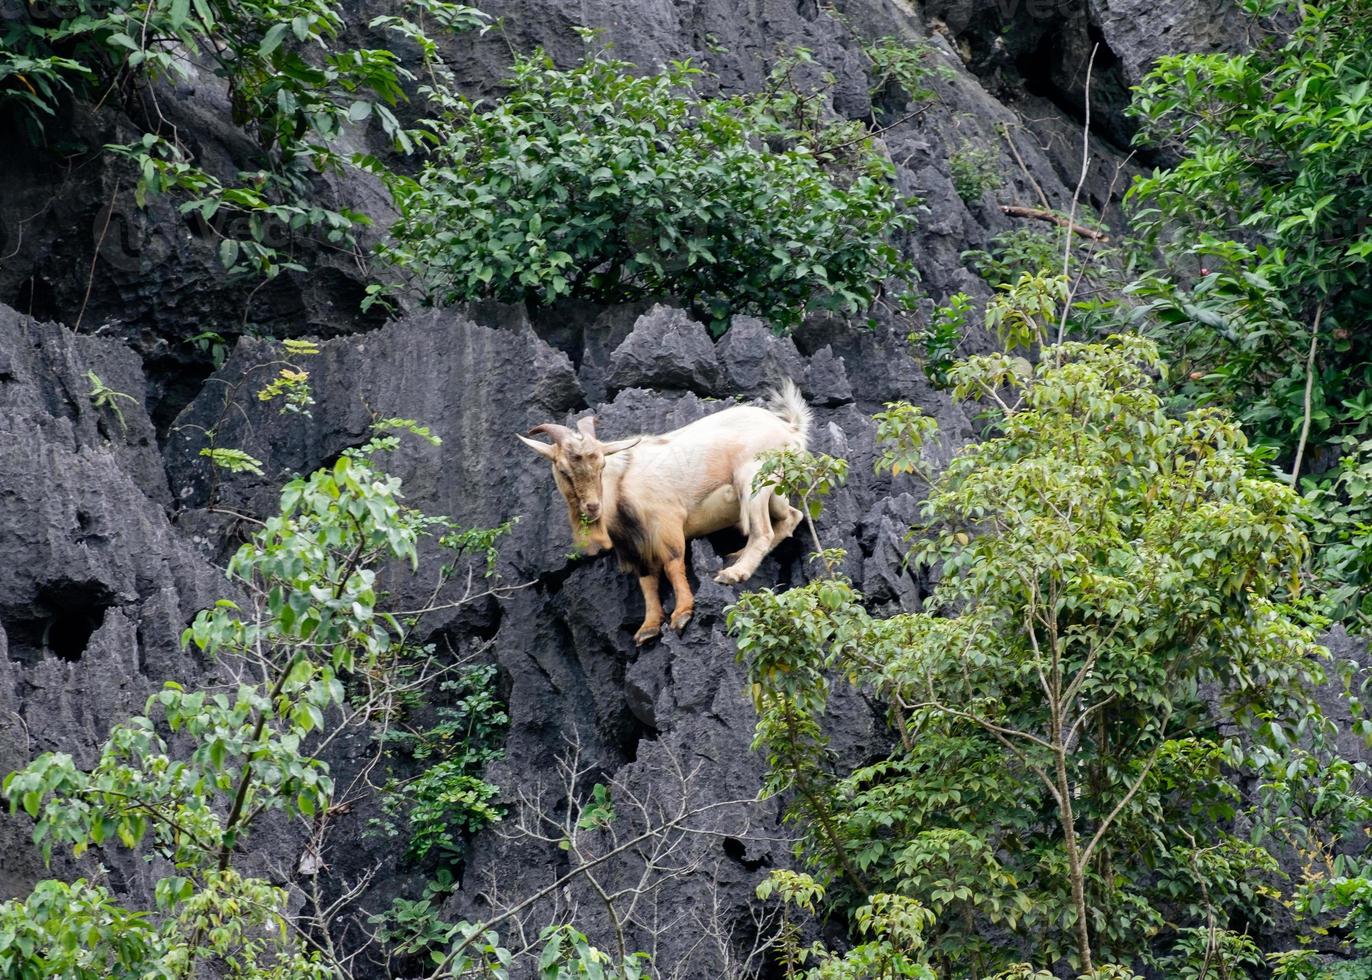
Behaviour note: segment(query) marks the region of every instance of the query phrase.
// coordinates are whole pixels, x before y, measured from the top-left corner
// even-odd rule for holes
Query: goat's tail
[[[808,442],[808,436],[812,421],[812,413],[797,385],[791,379],[785,379],[779,388],[772,391],[767,400],[767,408],[780,418],[796,427],[799,433],[799,449],[804,450]]]

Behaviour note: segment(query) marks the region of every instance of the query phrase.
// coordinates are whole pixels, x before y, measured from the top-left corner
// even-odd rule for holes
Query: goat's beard
[[[613,546],[602,519],[590,523],[582,522],[577,529],[575,536],[580,550],[587,555],[596,555],[602,552],[611,550]]]
[[[612,549],[613,545],[605,525],[604,514],[594,519],[589,518],[578,494],[571,488],[564,488],[564,494],[568,503],[573,525],[573,535],[576,546],[584,554],[592,556]]]
[[[590,519],[582,509],[576,507],[576,543],[585,555],[598,555],[602,552],[606,552],[613,547],[609,534],[605,529],[605,519],[604,515]]]

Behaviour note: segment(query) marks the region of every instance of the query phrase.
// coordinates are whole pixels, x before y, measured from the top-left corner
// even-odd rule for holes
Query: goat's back
[[[754,406],[735,406],[715,413],[665,434],[645,437],[638,445],[624,454],[622,485],[634,496],[676,500],[690,510],[716,489],[732,482],[739,468],[761,453],[776,449],[804,447],[804,435],[799,427],[766,409]]]
[[[767,409],[747,405],[728,408],[661,435],[648,437],[640,445],[654,454],[678,457],[694,457],[721,453],[735,460],[746,459],[765,451],[803,445],[799,429]]]

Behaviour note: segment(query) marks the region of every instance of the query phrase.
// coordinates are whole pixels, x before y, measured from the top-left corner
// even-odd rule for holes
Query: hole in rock
[[[722,846],[726,856],[750,871],[756,871],[767,863],[766,859],[761,857],[753,859],[747,857],[745,844],[736,838],[730,837],[724,837]]]
[[[59,305],[53,286],[48,280],[32,276],[20,284],[5,303],[40,322],[60,322]]]
[[[59,580],[44,585],[29,605],[0,612],[0,619],[8,639],[10,659],[20,663],[33,665],[48,656],[74,663],[81,659],[92,635],[103,624],[107,610],[116,604],[114,592],[100,582]]]
[[[207,353],[187,356],[151,358],[145,364],[152,403],[150,417],[159,438],[165,440],[177,417],[197,396],[214,370],[213,360]]]

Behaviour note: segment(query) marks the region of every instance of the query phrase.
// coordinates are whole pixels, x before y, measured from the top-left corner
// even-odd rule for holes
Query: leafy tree
[[[1372,472],[1372,351],[1363,325],[1371,301],[1372,191],[1365,179],[1372,162],[1372,7],[1364,0],[1299,3],[1292,0],[1246,0],[1244,5],[1259,27],[1254,49],[1242,54],[1198,54],[1164,57],[1137,90],[1131,111],[1140,123],[1140,140],[1178,155],[1179,162],[1139,180],[1132,190],[1136,226],[1164,250],[1169,267],[1135,286],[1167,346],[1182,396],[1230,405],[1262,444],[1271,445],[1294,483],[1301,477],[1313,505],[1318,563],[1336,615],[1372,616],[1372,497],[1367,479]]]
[[[1236,424],[1212,409],[1169,417],[1150,375],[1162,366],[1152,343],[1123,335],[1100,343],[1045,346],[1036,365],[1005,354],[971,358],[949,371],[955,395],[981,399],[992,425],[985,441],[963,448],[931,487],[915,556],[940,571],[928,612],[873,618],[850,583],[833,575],[785,592],[766,590],[744,596],[729,614],[761,708],[757,742],[768,751],[774,788],[804,787],[793,814],[807,826],[806,855],[851,905],[878,891],[916,899],[937,917],[928,939],[933,964],[982,976],[1013,963],[1013,946],[990,938],[1008,930],[1047,964],[1092,974],[1101,959],[1137,964],[1162,949],[1182,956],[1187,932],[1241,913],[1259,922],[1277,869],[1269,851],[1224,829],[1246,805],[1235,788],[1236,773],[1265,773],[1298,737],[1318,742],[1324,730],[1307,691],[1324,676],[1312,631],[1289,603],[1306,549],[1295,492],[1271,480]],[[899,740],[888,758],[835,777],[823,749],[830,670],[848,677],[886,702]],[[920,473],[918,410],[892,405],[882,429],[893,441],[880,466]],[[798,730],[813,748],[799,754]]]
[[[454,99],[433,126],[436,149],[420,175],[391,177],[390,186],[401,215],[383,252],[393,263],[413,273],[414,282],[431,303],[444,304],[485,297],[545,305],[565,296],[612,303],[652,295],[676,295],[706,313],[721,330],[732,312],[753,312],[790,325],[812,306],[860,311],[879,297],[883,281],[909,271],[887,236],[911,223],[894,196],[889,164],[863,131],[837,139],[819,122],[815,98],[804,99],[780,82],[760,99],[702,97],[692,88],[699,71],[686,63],[673,63],[657,74],[635,75],[630,64],[590,51],[582,62],[564,71],[541,53],[516,58],[506,94],[492,105]]]
[[[344,724],[366,723],[395,699],[390,677],[413,654],[408,641],[409,623],[385,612],[377,574],[382,562],[417,563],[422,542],[441,535],[460,547],[487,541],[489,535],[464,536],[445,519],[430,517],[402,503],[399,481],[378,470],[371,455],[397,443],[388,435],[343,455],[335,465],[285,485],[279,512],[266,520],[228,566],[239,601],[224,599],[196,616],[183,641],[223,664],[238,683],[221,690],[189,690],[171,681],[149,699],[145,713],[115,726],[90,769],[82,769],[68,753],[45,753],[3,781],[10,807],[34,818],[34,839],[48,860],[55,848],[70,848],[74,855],[117,844],[164,862],[171,874],[157,882],[155,908],[127,910],[97,883],[44,881],[25,899],[0,904],[0,973],[15,977],[192,977],[209,970],[224,976],[297,978],[337,976],[333,945],[295,934],[284,888],[243,874],[238,863],[260,825],[276,816],[298,817],[310,826],[325,820],[333,801],[334,782],[318,751]]]

